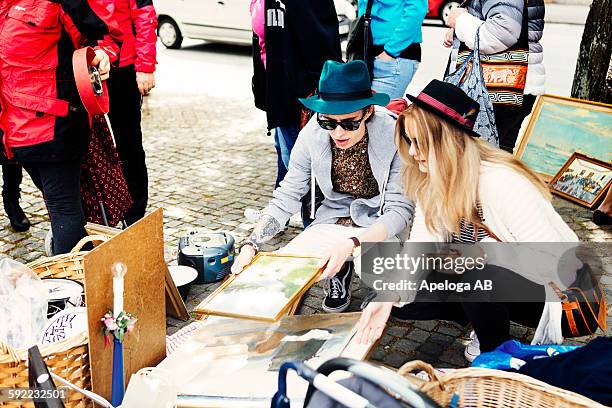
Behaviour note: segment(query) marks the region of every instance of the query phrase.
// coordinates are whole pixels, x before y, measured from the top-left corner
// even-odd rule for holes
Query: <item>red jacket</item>
[[[135,70],[138,72],[144,72],[151,73],[155,71],[156,59],[156,46],[157,36],[156,32],[157,24],[157,18],[155,9],[151,0],[115,0],[115,10],[114,15],[123,34],[123,44],[120,53],[120,58],[119,67],[135,64]]]
[[[88,45],[103,48],[113,62],[117,60],[122,35],[112,15],[114,5],[108,0],[0,0],[0,128],[4,153],[23,162],[62,161],[80,158],[86,149],[88,137],[88,119],[77,92],[72,69],[72,55],[75,49]]]

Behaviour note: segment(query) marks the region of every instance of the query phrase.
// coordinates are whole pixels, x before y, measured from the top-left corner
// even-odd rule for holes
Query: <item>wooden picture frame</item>
[[[210,295],[193,310],[200,315],[212,315],[262,321],[267,322],[275,322],[288,312],[294,311],[300,299],[315,282],[317,277],[321,273],[322,268],[314,268],[297,290],[293,291],[284,302],[282,306],[267,314],[255,313],[241,313],[234,311],[221,308],[214,304],[224,291],[228,288],[243,284],[248,278],[250,272],[254,270],[253,267],[264,258],[281,258],[290,261],[291,259],[312,260],[318,262],[319,258],[311,256],[304,256],[288,254],[260,252],[255,257],[245,268],[239,275],[231,275]],[[265,296],[272,296],[273,292],[268,286],[268,294]]]
[[[591,209],[595,208],[599,201],[610,187],[612,180],[612,164],[596,159],[587,156],[580,153],[573,153],[564,165],[554,177],[550,180],[549,187],[552,193],[573,202]]]
[[[534,106],[526,128],[519,141],[514,153],[515,157],[537,172],[547,181],[553,177],[574,152],[580,152],[590,157],[594,157],[607,162],[612,161],[612,105],[546,94],[538,97]]]

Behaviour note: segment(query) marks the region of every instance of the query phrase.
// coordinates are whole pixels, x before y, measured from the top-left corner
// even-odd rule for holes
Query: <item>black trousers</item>
[[[2,164],[2,173],[3,179],[2,194],[6,199],[13,200],[17,201],[20,196],[20,185],[22,181],[22,165],[15,163]]]
[[[134,64],[113,70],[107,83],[109,89],[110,105],[109,117],[114,135],[119,155],[122,162],[122,168],[133,202],[132,206],[125,215],[125,222],[130,225],[142,218],[146,210],[148,199],[148,176],[142,139],[141,122],[141,109],[142,97],[138,89]]]
[[[79,240],[87,235],[84,226],[86,222],[81,202],[80,191],[80,161],[56,163],[33,163],[23,164],[37,188],[41,189],[49,215],[53,236],[53,251],[55,255],[69,252]]]
[[[523,99],[523,105],[519,108],[493,104],[496,123],[499,135],[499,140],[500,148],[509,152],[512,153],[520,130],[521,125],[525,117],[530,114],[537,96],[526,94]]]
[[[480,343],[481,351],[486,352],[494,349],[502,343],[510,339],[510,321],[533,328],[538,325],[544,306],[545,294],[544,287],[503,268],[487,266],[484,270],[476,273],[467,272],[463,275],[453,276],[434,272],[426,280],[440,283],[446,280],[457,282],[473,282],[479,279],[493,278],[496,289],[488,294],[480,295],[477,299],[469,293],[445,295],[431,295],[426,292],[419,292],[415,301],[400,308],[393,308],[392,315],[402,320],[448,320],[464,325],[471,323]],[[525,298],[529,301],[519,301]],[[531,301],[536,299],[541,299],[541,301]]]

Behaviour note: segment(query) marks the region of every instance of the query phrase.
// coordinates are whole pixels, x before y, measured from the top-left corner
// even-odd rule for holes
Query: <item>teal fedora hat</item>
[[[371,89],[371,82],[367,66],[364,61],[358,60],[345,63],[329,60],[324,63],[319,83],[318,93],[308,98],[299,98],[300,102],[307,108],[315,112],[326,114],[345,114],[357,111],[369,105],[377,105],[386,106],[391,98],[385,93],[373,93]]]

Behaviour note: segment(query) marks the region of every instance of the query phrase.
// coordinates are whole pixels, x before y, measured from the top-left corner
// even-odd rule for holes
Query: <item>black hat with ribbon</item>
[[[474,137],[480,137],[480,135],[473,130],[480,108],[479,103],[470,98],[463,90],[452,84],[434,79],[428,84],[418,96],[406,95],[413,104],[434,114],[450,123]]]

